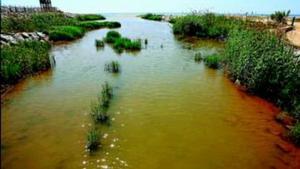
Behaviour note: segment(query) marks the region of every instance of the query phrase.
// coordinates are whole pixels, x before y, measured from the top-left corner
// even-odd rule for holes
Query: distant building
[[[50,11],[54,8],[52,8],[51,0],[40,0],[40,6],[43,11]]]

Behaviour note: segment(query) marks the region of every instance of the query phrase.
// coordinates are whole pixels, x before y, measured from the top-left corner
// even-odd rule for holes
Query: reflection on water
[[[122,24],[122,28],[118,29],[124,37],[148,39],[148,44],[141,52],[117,54],[109,45],[98,51],[94,45],[95,39],[103,38],[108,30],[104,29],[90,32],[80,39],[71,43],[58,45],[53,48],[51,54],[55,57],[56,65],[53,70],[27,79],[16,86],[14,90],[7,95],[1,108],[1,138],[3,150],[1,155],[2,167],[12,169],[28,168],[33,169],[45,169],[62,168],[66,169],[81,168],[114,168],[151,169],[158,168],[183,169],[197,169],[201,168],[210,169],[229,168],[233,169],[274,168],[293,168],[295,161],[292,155],[286,155],[274,145],[286,143],[277,135],[284,129],[273,121],[273,117],[278,110],[268,103],[262,100],[239,91],[224,75],[222,71],[209,70],[202,64],[195,63],[193,57],[196,52],[200,52],[205,55],[222,50],[223,43],[206,40],[185,39],[178,41],[171,32],[171,25],[167,23],[147,21],[128,15],[124,16],[110,16],[112,20],[119,20]],[[103,138],[101,150],[91,155],[85,151],[86,133],[93,125],[89,115],[91,101],[95,100],[103,81],[108,81],[114,86],[115,96],[109,111],[112,115],[112,124],[101,128]],[[120,75],[112,75],[104,71],[104,64],[112,60],[118,60],[122,68]],[[184,48],[189,44],[193,49]]]

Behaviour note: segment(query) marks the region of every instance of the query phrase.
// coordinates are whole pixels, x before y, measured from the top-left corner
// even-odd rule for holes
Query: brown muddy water
[[[291,146],[280,138],[279,134],[283,131],[282,127],[274,122],[274,116],[278,110],[270,104],[263,100],[240,91],[226,78],[221,70],[214,70],[206,68],[202,63],[195,63],[193,57],[196,52],[200,52],[205,55],[222,50],[223,44],[217,42],[200,40],[191,44],[187,41],[179,41],[172,34],[171,27],[168,23],[148,21],[131,16],[120,16],[114,15],[108,19],[122,22],[122,27],[118,30],[126,37],[148,39],[148,46],[140,52],[116,54],[108,44],[102,49],[96,49],[94,44],[96,38],[103,38],[108,30],[104,29],[88,32],[83,38],[73,42],[53,47],[51,54],[56,58],[56,65],[51,71],[26,79],[5,96],[1,109],[1,167],[7,169],[76,169],[109,168],[120,169],[124,168],[135,169],[245,169],[296,168],[296,148],[289,153],[285,153],[277,144]],[[104,81],[109,81],[114,87],[115,96],[109,111],[112,116],[112,124],[101,129],[104,135],[102,148],[92,155],[85,151],[86,133],[93,125],[89,115],[90,105],[100,91]],[[114,75],[104,72],[104,64],[112,60],[119,60],[122,71],[119,75]],[[185,45],[194,45],[192,50],[186,49]]]

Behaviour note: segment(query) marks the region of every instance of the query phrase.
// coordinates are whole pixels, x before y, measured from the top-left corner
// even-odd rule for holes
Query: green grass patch
[[[109,21],[101,22],[92,21],[89,21],[85,22],[81,22],[76,25],[78,26],[89,30],[93,29],[108,28],[117,28],[121,27],[121,24],[118,22]]]
[[[97,129],[94,129],[90,130],[87,134],[87,149],[91,151],[93,151],[97,150],[100,144],[100,137],[101,139],[99,131],[95,130]]]
[[[105,40],[104,38],[105,42],[110,43],[114,43],[116,39],[121,38],[121,34],[119,32],[115,31],[109,31],[106,35]]]
[[[10,84],[14,84],[24,77],[38,72],[50,68],[50,64],[49,51],[51,47],[48,43],[36,41],[29,41],[27,42],[23,42],[16,45],[8,46],[2,46],[1,49],[1,86],[9,85]]]
[[[144,19],[157,21],[161,21],[163,19],[163,15],[156,14],[150,13],[149,13],[139,16]]]
[[[269,99],[276,103],[287,111],[292,113],[296,118],[300,119],[300,67],[299,56],[294,55],[294,50],[290,47],[286,45],[284,41],[278,38],[273,34],[267,31],[263,32],[251,30],[237,29],[231,32],[225,48],[225,61],[229,72],[233,79],[237,79],[252,92]]]
[[[114,43],[113,45],[114,49],[115,49],[119,51],[121,51],[125,49],[126,50],[140,50],[141,48],[141,40],[132,40],[128,38],[123,38],[124,37],[120,38],[117,38]]]
[[[98,14],[79,14],[81,15],[77,15],[76,18],[80,21],[84,21],[99,20],[103,20],[107,19],[103,16]]]
[[[120,63],[119,65],[118,61],[111,61],[111,62],[106,64],[105,66],[105,70],[112,73],[119,73],[120,71]]]
[[[221,60],[221,56],[218,54],[215,54],[207,56],[204,58],[204,61],[205,65],[209,67],[209,68],[218,69],[220,66]]]
[[[289,135],[296,145],[300,146],[300,122],[299,122],[294,125],[296,126],[292,126],[294,127],[290,130]]]
[[[58,27],[54,27],[49,33],[49,39],[54,41],[69,40],[73,40],[79,38],[83,36],[85,32],[85,30],[79,27],[73,26],[56,26]]]

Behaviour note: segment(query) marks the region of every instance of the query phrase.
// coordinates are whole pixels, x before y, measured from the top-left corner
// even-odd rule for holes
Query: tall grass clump
[[[292,139],[296,145],[300,146],[300,122],[298,122],[298,124],[297,122],[290,131],[289,134]]]
[[[271,14],[270,17],[272,20],[279,24],[285,24],[287,23],[287,19],[290,13],[290,10],[286,11],[288,12],[284,11],[275,11],[275,13]]]
[[[91,21],[87,21],[85,22],[80,22],[76,24],[78,26],[82,28],[90,30],[94,29],[107,28],[117,28],[121,27],[121,24],[119,22],[109,21],[101,22]]]
[[[204,58],[204,61],[205,65],[209,67],[209,68],[218,69],[220,66],[221,60],[221,56],[218,54],[215,54],[207,56]]]
[[[96,38],[95,43],[96,47],[104,47],[104,45],[105,45],[103,40],[97,40]]]
[[[112,61],[109,63],[105,64],[105,70],[112,73],[119,73],[120,71],[120,63],[119,65],[118,61]]]
[[[90,130],[87,134],[87,149],[91,151],[93,151],[97,150],[99,145],[100,145],[100,136],[99,132],[95,129]]]
[[[103,16],[98,14],[79,14],[81,15],[77,15],[76,18],[80,21],[84,21],[99,20],[103,20],[107,19]]]
[[[163,15],[156,14],[150,13],[149,13],[139,16],[144,19],[157,21],[161,21],[163,19]]]
[[[121,51],[124,49],[127,50],[140,50],[141,48],[141,40],[132,40],[128,38],[123,38],[123,37],[121,38],[117,38],[114,42],[113,46],[116,50]]]
[[[216,15],[212,13],[193,13],[188,15],[179,17],[176,18],[176,23],[174,20],[173,28],[173,32],[176,34],[186,36],[193,36],[209,38],[224,38],[228,36],[228,33],[230,29],[236,26],[242,25],[242,21],[238,20],[239,19],[227,18],[226,16],[222,15]]]
[[[299,61],[300,55],[296,56],[293,49],[285,44],[285,42],[268,32],[260,32],[252,30],[238,29],[231,32],[225,48],[225,59],[229,73],[234,79],[238,79],[248,90],[271,100],[284,109],[292,113],[296,118],[300,119],[300,59]]]
[[[56,26],[58,27],[54,27],[49,33],[49,39],[54,41],[69,40],[73,40],[79,38],[83,36],[85,32],[85,30],[79,27],[73,26]]]
[[[121,38],[121,34],[119,32],[115,31],[110,31],[106,34],[105,41],[105,42],[110,43],[114,43],[116,39]]]
[[[1,78],[1,88],[7,85],[14,84],[24,77],[50,68],[51,64],[50,65],[49,51],[51,47],[49,43],[36,41],[29,41],[20,43],[10,46],[1,46],[1,73],[0,71]]]
[[[200,52],[198,54],[197,52],[194,56],[195,63],[196,62],[201,62],[203,60],[202,55]]]

